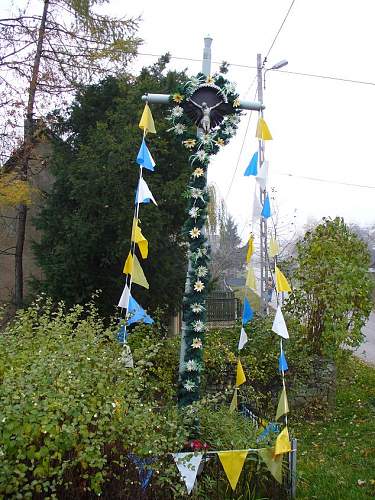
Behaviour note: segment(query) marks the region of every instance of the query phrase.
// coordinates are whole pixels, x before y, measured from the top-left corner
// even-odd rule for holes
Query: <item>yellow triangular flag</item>
[[[289,437],[288,429],[289,428],[285,427],[276,438],[275,448],[274,452],[275,456],[285,453],[287,453],[291,451],[291,445]]]
[[[244,373],[242,365],[240,360],[239,359],[237,364],[236,381],[236,387],[238,387],[246,381],[245,373]]]
[[[256,279],[254,269],[250,266],[249,265],[248,270],[245,286],[250,289],[256,290]]]
[[[279,400],[275,419],[277,420],[282,416],[288,413],[289,411],[288,401],[286,391],[283,387]]]
[[[258,450],[258,453],[266,465],[268,469],[274,478],[281,484],[282,482],[282,464],[283,456],[279,455],[275,456],[275,448],[263,448]]]
[[[123,272],[125,274],[132,274],[133,268],[133,258],[130,252],[129,253],[124,265]]]
[[[277,266],[275,266],[275,271],[276,289],[278,293],[283,292],[291,292],[291,288],[286,278],[282,272],[281,272]]]
[[[150,109],[148,105],[148,103],[146,103],[139,123],[139,127],[144,130],[145,134],[150,133],[156,133],[153,117]]]
[[[133,257],[130,252],[124,265],[123,274],[132,274],[132,282],[141,286],[147,289],[150,287],[145,276],[142,268],[136,255],[134,253]]]
[[[277,241],[274,237],[271,237],[269,245],[269,254],[271,258],[272,258],[278,255],[280,251],[278,242]]]
[[[252,233],[249,238],[248,247],[246,258],[246,259],[247,264],[250,260],[254,252],[254,237]]]
[[[272,140],[272,136],[268,127],[268,126],[265,121],[262,117],[259,117],[256,132],[256,136],[258,139],[267,140]]]
[[[133,265],[132,282],[141,286],[147,289],[149,289],[149,283],[148,283],[142,268],[136,255],[134,253],[133,260]]]
[[[218,452],[218,455],[231,486],[234,491],[238,482],[243,466],[247,456],[248,452],[247,450],[236,450],[234,451],[226,451]]]
[[[146,259],[148,255],[148,241],[143,235],[139,226],[138,221],[135,217],[133,221],[132,239],[138,246],[143,259]]]
[[[234,391],[234,394],[230,405],[229,412],[229,413],[233,413],[238,407],[237,386]]]

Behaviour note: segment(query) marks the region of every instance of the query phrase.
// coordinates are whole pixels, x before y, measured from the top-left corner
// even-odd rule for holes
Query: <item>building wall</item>
[[[49,140],[40,140],[33,149],[30,164],[29,178],[31,186],[35,189],[32,195],[32,203],[28,211],[25,238],[23,266],[24,268],[24,295],[26,300],[30,290],[29,281],[32,276],[38,278],[42,278],[42,273],[35,261],[32,250],[32,241],[38,241],[39,237],[38,233],[32,224],[32,219],[39,211],[45,193],[49,191],[53,183],[53,178],[48,169],[48,165],[52,152],[52,146]],[[14,254],[17,210],[12,208],[7,208],[0,211],[0,303],[7,303],[11,302],[14,294],[14,255],[9,255],[9,253]]]

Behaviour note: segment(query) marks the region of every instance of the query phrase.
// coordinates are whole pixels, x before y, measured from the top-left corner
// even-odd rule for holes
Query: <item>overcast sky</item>
[[[278,204],[283,217],[292,219],[296,209],[298,223],[303,223],[307,217],[315,217],[342,215],[346,220],[370,224],[374,222],[375,188],[371,189],[312,181],[279,174],[283,173],[375,187],[374,135],[375,93],[375,66],[373,54],[375,43],[375,5],[373,0],[313,0],[296,0],[288,18],[267,60],[269,66],[282,59],[289,60],[288,71],[311,73],[374,82],[372,86],[317,79],[268,71],[264,101],[266,106],[265,117],[275,140],[267,143],[266,156],[270,163],[271,183],[277,190]],[[140,34],[145,41],[139,52],[158,54],[170,51],[173,56],[201,59],[204,35],[209,34],[213,37],[212,60],[255,66],[257,53],[266,54],[292,0],[260,0],[245,2],[183,2],[138,0],[131,5],[112,1],[113,12],[128,14],[142,14]],[[241,230],[251,216],[254,179],[242,177],[246,166],[257,146],[255,137],[256,113],[253,113],[246,138],[247,116],[243,118],[237,137],[210,163],[209,180],[217,185],[231,212],[237,219]],[[240,94],[251,100],[254,96],[255,87],[248,91],[256,70],[231,66],[228,77],[237,83]],[[200,68],[200,63],[172,60],[172,67],[187,68],[194,75]],[[227,192],[239,158],[239,162],[231,189]],[[140,56],[142,63],[152,62],[152,58]],[[219,68],[213,63],[213,72]],[[239,156],[244,139],[243,153]]]
[[[368,225],[374,223],[375,173],[374,148],[375,85],[374,38],[375,5],[373,0],[296,0],[288,18],[269,56],[268,67],[282,59],[288,59],[287,71],[310,73],[373,82],[374,85],[360,85],[273,72],[267,72],[267,87],[264,94],[265,117],[274,139],[266,144],[266,157],[270,163],[271,183],[277,190],[277,201],[282,219],[291,220],[296,213],[300,226],[308,218],[341,215],[347,220]],[[213,61],[255,66],[257,52],[266,55],[292,0],[264,0],[221,2],[205,2],[192,0],[188,2],[139,0],[132,2],[113,0],[104,9],[119,16],[138,15],[142,17],[139,34],[144,40],[139,53],[163,54],[168,51],[174,56],[198,59],[202,57],[204,36],[209,34],[213,37],[212,54]],[[212,161],[209,170],[209,180],[216,184],[220,194],[225,198],[229,211],[234,215],[245,238],[251,215],[255,179],[243,177],[243,173],[257,145],[255,137],[256,117],[254,112],[246,135],[248,116],[244,116],[236,138]],[[255,74],[254,69],[231,66],[227,77],[236,83],[242,97],[250,99],[254,98],[255,86],[248,91]],[[186,69],[193,75],[201,69],[201,63],[172,59],[171,68]],[[140,54],[135,67],[151,64],[156,58]],[[329,184],[300,178],[311,177],[333,181]],[[342,185],[335,182],[374,186],[369,188]],[[218,64],[212,64],[213,73],[218,69]],[[234,174],[233,187],[228,191]]]

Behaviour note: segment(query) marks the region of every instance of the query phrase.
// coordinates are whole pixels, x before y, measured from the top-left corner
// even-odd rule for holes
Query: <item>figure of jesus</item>
[[[203,129],[204,133],[209,133],[211,129],[211,122],[210,115],[211,111],[221,105],[223,101],[221,101],[213,106],[209,107],[206,102],[202,102],[202,106],[192,100],[190,98],[190,102],[202,111],[202,117],[199,123],[199,126]]]

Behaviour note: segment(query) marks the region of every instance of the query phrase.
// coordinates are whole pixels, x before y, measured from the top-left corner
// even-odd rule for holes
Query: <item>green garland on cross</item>
[[[206,323],[206,301],[209,278],[209,263],[210,253],[204,228],[207,216],[207,206],[209,199],[207,188],[207,170],[209,162],[211,156],[216,154],[235,135],[240,119],[239,98],[234,85],[221,75],[215,75],[208,77],[200,73],[178,88],[170,97],[170,101],[173,105],[168,116],[172,126],[169,130],[182,139],[182,145],[192,152],[189,160],[192,171],[185,196],[188,200],[187,212],[188,216],[183,228],[183,233],[188,241],[189,249],[188,254],[189,264],[188,283],[183,300],[183,320],[186,326],[184,342],[185,346],[184,364],[179,383],[179,404],[184,407],[199,399],[200,380],[204,364],[203,353],[205,341]],[[180,104],[189,99],[201,85],[211,86],[219,91],[233,108],[233,113],[225,116],[220,125],[212,129],[207,133],[194,134],[193,124],[184,112],[183,108]]]

